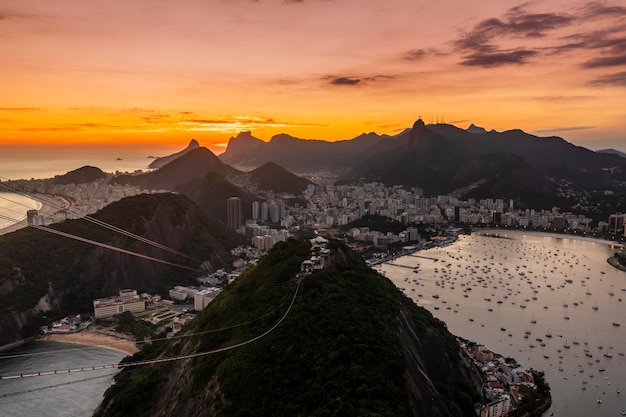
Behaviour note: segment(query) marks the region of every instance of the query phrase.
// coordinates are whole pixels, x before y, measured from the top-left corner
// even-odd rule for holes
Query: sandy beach
[[[61,198],[45,194],[35,194],[38,201],[40,201],[41,205],[38,211],[42,215],[46,218],[48,218],[60,211],[58,208],[60,206],[65,207],[69,206],[68,205],[67,201]],[[6,227],[0,229],[0,235],[10,233],[17,230],[27,227],[27,220],[25,219]]]
[[[131,355],[139,351],[139,349],[134,342],[124,339],[95,332],[90,328],[77,333],[60,334],[58,333],[45,335],[41,337],[41,340],[45,340],[70,343],[74,343],[101,347],[118,350]]]

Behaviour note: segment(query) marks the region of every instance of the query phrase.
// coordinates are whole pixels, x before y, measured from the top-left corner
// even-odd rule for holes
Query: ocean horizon
[[[102,148],[88,149],[76,147],[78,148],[64,148],[60,149],[52,148],[36,152],[30,149],[2,149],[0,156],[0,181],[15,180],[48,179],[85,166],[95,166],[108,173],[123,172],[134,172],[138,170],[146,170],[155,157],[167,155],[170,150],[157,149],[158,155],[149,152],[151,150],[140,148]]]

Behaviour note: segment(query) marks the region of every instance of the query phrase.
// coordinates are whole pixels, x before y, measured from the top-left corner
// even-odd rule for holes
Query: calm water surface
[[[452,333],[483,344],[499,354],[516,358],[524,367],[544,370],[552,391],[553,405],[546,415],[577,417],[596,416],[618,416],[626,407],[626,304],[626,273],[612,267],[605,261],[616,250],[604,242],[563,238],[550,235],[508,232],[503,239],[481,235],[461,236],[458,242],[450,246],[423,251],[394,260],[391,264],[385,264],[379,269],[409,296],[446,323]],[[411,269],[392,264],[419,267],[417,274]]]
[[[89,417],[102,400],[103,393],[112,384],[117,368],[103,370],[9,380],[0,380],[0,416],[5,417],[19,416],[66,417]],[[0,375],[12,375],[42,371],[67,369],[93,365],[116,364],[126,355],[115,350],[65,343],[46,341],[39,341],[25,345],[13,350],[0,352]],[[20,357],[6,358],[6,356],[25,355]]]

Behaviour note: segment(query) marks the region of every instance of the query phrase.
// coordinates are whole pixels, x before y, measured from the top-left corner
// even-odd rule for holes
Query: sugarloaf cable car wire
[[[298,280],[294,294],[288,308],[281,318],[269,329],[260,335],[234,345],[202,352],[191,354],[172,357],[140,361],[119,363],[120,364],[107,364],[69,369],[45,371],[17,374],[4,376],[0,374],[0,381],[24,378],[39,377],[43,376],[92,371],[114,368],[130,368],[145,365],[157,364],[195,358],[228,351],[250,344],[266,336],[272,332],[284,321],[291,311],[297,297],[302,280]]]
[[[78,236],[67,233],[54,229],[42,226],[31,225],[29,226],[36,229],[45,231],[69,238],[105,248],[114,250],[123,253],[164,264],[198,272],[203,272],[199,269],[195,268],[171,262],[161,259],[146,255],[121,248]]]
[[[203,272],[202,270],[195,268],[175,263],[161,259],[128,250],[111,245],[95,241],[96,240],[89,239],[43,226],[33,225],[29,225],[29,227],[55,234],[97,246],[109,249],[134,256],[172,266],[197,272]],[[0,215],[0,218],[12,221],[16,221],[16,220],[4,215]]]
[[[81,216],[81,218],[98,225],[151,245],[175,254],[197,262],[201,262],[181,252],[154,241],[148,239],[144,237],[137,235],[118,227],[100,220],[88,215]],[[0,182],[0,187],[1,187],[14,193],[24,196],[50,206],[59,210],[66,210],[75,214],[80,215],[76,210],[68,209],[62,206],[49,201],[44,201],[34,194],[20,190],[14,187],[9,186],[5,183]],[[30,209],[30,207],[21,203],[12,201],[14,204],[19,204]],[[12,200],[2,197],[0,198],[10,201]]]
[[[81,218],[98,225],[127,236],[151,245],[196,262],[201,262],[181,252],[159,243],[133,233],[88,215],[86,215],[81,217]],[[21,190],[15,187],[11,186],[4,182],[0,182],[0,186],[9,191],[29,198],[44,204],[49,205],[59,210],[66,210],[74,213],[80,215],[77,211],[69,209],[49,201],[44,201],[31,192]],[[31,207],[19,202],[12,201],[4,197],[0,197],[5,200],[21,205],[30,209]],[[1,175],[0,178],[4,178]]]
[[[43,391],[60,387],[81,383],[87,382],[98,379],[110,377],[114,376],[118,372],[108,373],[91,377],[70,381],[42,387],[33,388],[25,390],[17,391],[4,394],[0,394],[0,398],[7,398],[29,393]],[[75,390],[72,391],[75,392]]]
[[[264,318],[272,314],[281,308],[284,304],[286,300],[283,300],[277,307],[266,313],[253,319],[240,323],[220,328],[197,332],[187,333],[180,335],[169,337],[159,338],[155,338],[148,340],[134,342],[138,345],[162,341],[180,339],[204,334],[215,333],[240,327],[247,325]],[[50,355],[58,353],[62,353],[86,349],[95,349],[102,348],[99,346],[88,346],[86,345],[73,348],[55,350],[51,352],[33,352],[20,354],[6,355],[0,356],[0,360],[7,359],[11,359],[29,357],[33,356]],[[285,283],[292,283],[289,281]]]

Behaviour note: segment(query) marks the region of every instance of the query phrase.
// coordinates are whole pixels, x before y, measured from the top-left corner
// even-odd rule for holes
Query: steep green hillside
[[[193,282],[194,272],[85,243],[33,228],[26,228],[0,237],[0,345],[17,339],[21,329],[28,324],[35,324],[36,315],[52,308],[80,312],[91,311],[93,298],[112,295],[122,288],[135,288],[142,291],[163,292],[175,284]],[[49,228],[192,268],[198,268],[202,262],[207,260],[216,267],[229,260],[231,248],[243,243],[244,239],[222,224],[212,220],[196,205],[185,196],[170,194],[145,194],[126,198],[103,209],[92,217],[187,254],[190,259],[171,253],[96,225],[83,219],[64,221]]]
[[[301,195],[308,185],[312,183],[308,180],[293,174],[274,162],[269,162],[247,173],[252,184],[262,190],[269,190],[278,193],[289,193],[295,195]]]
[[[108,390],[96,416],[287,416],[457,416],[473,414],[472,405],[478,394],[470,384],[460,363],[457,343],[444,324],[406,297],[388,280],[364,265],[362,259],[343,246],[335,245],[324,270],[301,278],[295,278],[301,261],[309,256],[308,241],[291,241],[276,246],[257,266],[240,277],[196,318],[178,339],[155,343],[134,356],[130,361],[204,354],[192,359],[181,359],[126,369],[116,376],[117,383]],[[241,347],[215,353],[211,352],[261,337]]]
[[[77,184],[88,183],[96,181],[96,180],[106,178],[106,174],[99,168],[90,166],[85,166],[69,172],[63,175],[57,176],[51,181],[56,184]]]

